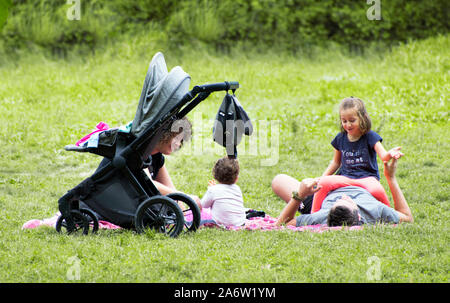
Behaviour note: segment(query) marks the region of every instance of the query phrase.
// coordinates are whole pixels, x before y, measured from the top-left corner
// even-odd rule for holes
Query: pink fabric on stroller
[[[94,130],[89,134],[83,137],[78,141],[74,144],[77,146],[79,146],[85,142],[94,134],[98,132],[104,131],[109,129],[110,128],[108,124],[104,122],[100,122],[96,125],[96,129]]]

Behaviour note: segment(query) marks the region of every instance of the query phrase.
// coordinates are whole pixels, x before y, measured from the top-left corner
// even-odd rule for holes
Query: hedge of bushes
[[[182,0],[111,0],[107,1],[91,0],[12,0],[7,20],[1,32],[0,37],[5,48],[12,50],[34,44],[58,52],[63,51],[75,45],[83,45],[90,49],[126,34],[163,32],[166,38],[165,42],[174,46],[200,43],[208,45],[220,51],[225,51],[236,44],[249,47],[276,48],[283,49],[294,53],[311,45],[325,45],[331,41],[356,50],[373,43],[390,44],[442,34],[449,33],[448,0],[421,1],[417,0],[320,0]],[[68,14],[78,2],[81,7],[79,20],[69,20]],[[375,12],[380,20],[370,20]]]

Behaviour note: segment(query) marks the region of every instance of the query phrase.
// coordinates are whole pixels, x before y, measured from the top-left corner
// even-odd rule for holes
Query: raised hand
[[[388,151],[388,155],[389,154],[391,159],[398,159],[405,155],[400,151],[401,147],[395,147]]]

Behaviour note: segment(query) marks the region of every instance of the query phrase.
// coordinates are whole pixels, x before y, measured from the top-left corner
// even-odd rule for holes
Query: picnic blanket
[[[60,212],[58,212],[53,216],[45,219],[39,220],[41,219],[33,219],[28,221],[23,224],[22,229],[32,229],[36,228],[40,226],[46,226],[55,228],[56,227],[56,223],[60,215]],[[99,220],[99,229],[120,229],[121,227],[114,224],[110,222]]]
[[[259,230],[263,231],[278,230],[286,230],[303,232],[304,231],[315,232],[320,233],[325,231],[334,230],[343,230],[341,229],[350,230],[359,230],[363,229],[363,226],[359,226],[343,227],[339,226],[335,227],[330,227],[325,224],[310,225],[300,226],[299,227],[287,225],[281,225],[279,226],[275,225],[277,218],[266,215],[264,218],[258,217],[248,219],[244,225],[239,227],[234,226],[226,227],[226,229],[231,230]]]
[[[210,208],[202,209],[201,216],[201,224],[200,228],[219,228],[232,231],[247,230],[258,230],[262,231],[281,230],[297,231],[301,232],[305,231],[321,233],[322,232],[332,230],[359,230],[363,229],[363,226],[340,227],[329,227],[325,224],[307,225],[298,227],[292,226],[280,226],[274,225],[277,219],[266,214],[265,217],[254,217],[246,220],[245,224],[241,226],[230,226],[226,227],[218,224],[213,220],[212,220]],[[36,219],[29,220],[23,224],[22,229],[33,229],[42,226],[55,227],[57,220],[61,213],[57,212],[54,216],[42,220]],[[99,229],[120,229],[121,227],[110,222],[99,220]],[[192,219],[188,216],[186,216],[186,220]]]

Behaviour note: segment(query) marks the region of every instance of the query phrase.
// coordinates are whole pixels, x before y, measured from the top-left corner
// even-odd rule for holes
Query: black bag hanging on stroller
[[[250,136],[253,132],[253,126],[249,117],[238,100],[235,95],[231,95],[227,93],[223,100],[216,117],[213,128],[213,140],[219,144],[226,148],[228,157],[237,158],[237,146],[241,141],[243,134]]]
[[[189,92],[190,77],[178,66],[168,72],[163,55],[158,52],[153,58],[148,69],[136,114],[129,133],[116,130],[109,130],[99,134],[97,145],[88,144],[81,146],[69,145],[64,148],[69,151],[88,152],[103,156],[102,164],[91,176],[69,191],[57,201],[61,214],[55,228],[60,232],[64,229],[69,233],[80,231],[87,235],[91,227],[94,232],[98,229],[98,214],[102,219],[125,228],[130,228],[140,232],[150,228],[173,237],[178,236],[182,230],[195,231],[200,225],[200,211],[195,201],[185,194],[175,193],[163,196],[143,170],[146,166],[146,162],[165,129],[174,122],[186,116],[191,110],[215,91],[235,91],[239,86],[238,82],[225,82],[196,86]],[[182,210],[180,203],[184,206]]]

